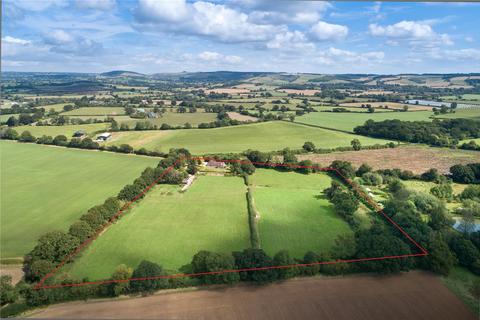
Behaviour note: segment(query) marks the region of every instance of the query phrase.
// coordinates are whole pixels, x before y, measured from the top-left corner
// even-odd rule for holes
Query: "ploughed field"
[[[117,145],[126,143],[136,148],[144,147],[149,150],[167,151],[171,148],[185,147],[194,154],[241,152],[251,148],[263,151],[272,151],[281,150],[286,147],[300,149],[305,141],[313,141],[318,148],[330,148],[350,146],[350,142],[357,137],[363,145],[386,144],[387,140],[371,138],[323,129],[306,126],[299,124],[281,121],[209,129],[142,131],[116,132],[108,143]]]
[[[322,173],[306,175],[292,172],[280,172],[269,169],[257,169],[251,180],[254,202],[259,214],[258,225],[261,247],[271,256],[281,250],[288,250],[292,257],[301,259],[309,251],[328,253],[338,235],[349,235],[353,233],[347,223],[335,213],[333,207],[322,191],[330,186],[332,180],[326,173]]]
[[[35,244],[38,237],[49,231],[60,230],[67,231],[69,226],[92,206],[103,203],[106,198],[116,195],[123,186],[133,181],[147,166],[156,166],[158,159],[152,158],[103,152],[72,149],[31,144],[25,144],[8,141],[0,141],[2,174],[1,185],[1,258],[19,257],[29,252]]]
[[[368,275],[331,278],[306,278],[261,286],[238,285],[215,290],[214,289],[164,293],[147,297],[115,300],[67,303],[55,305],[33,312],[30,316],[35,318],[110,319],[283,319],[367,319],[371,320],[430,319],[446,320],[457,319],[476,319],[474,314],[432,274],[417,271],[389,276],[376,276]]]
[[[184,265],[190,263],[194,254],[201,250],[230,253],[232,251],[242,250],[250,246],[247,208],[246,201],[246,187],[242,179],[238,177],[208,176],[199,176],[185,193],[179,193],[179,186],[158,185],[128,212],[91,244],[74,263],[70,271],[72,275],[79,278],[102,279],[109,278],[117,266],[123,263],[134,268],[144,259],[155,262],[170,270],[177,270]]]

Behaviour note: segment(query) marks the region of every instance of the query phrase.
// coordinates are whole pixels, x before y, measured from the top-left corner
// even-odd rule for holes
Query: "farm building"
[[[148,112],[147,115],[148,118],[158,118],[158,117],[157,113],[153,112]]]
[[[106,132],[104,133],[103,133],[98,136],[97,135],[97,140],[100,141],[104,141],[108,140],[111,136],[111,133],[107,132]]]
[[[220,162],[212,159],[210,160],[209,160],[207,164],[206,165],[206,166],[216,168],[226,168],[227,166],[224,162]]]
[[[82,138],[86,136],[86,132],[83,130],[79,130],[75,132],[74,131],[73,137],[78,138]]]

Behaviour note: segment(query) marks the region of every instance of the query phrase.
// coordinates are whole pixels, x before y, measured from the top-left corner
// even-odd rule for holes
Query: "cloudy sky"
[[[218,70],[303,72],[322,73],[415,73],[480,72],[480,4],[464,3],[411,3],[282,1],[234,0],[229,1],[107,0],[3,0],[1,70],[14,71],[42,71],[103,72],[113,70],[129,70],[145,73]]]

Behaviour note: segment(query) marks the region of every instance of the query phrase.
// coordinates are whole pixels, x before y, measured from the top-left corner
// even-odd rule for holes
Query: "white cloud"
[[[166,32],[171,31],[178,33],[207,36],[226,42],[259,41],[264,41],[269,39],[274,35],[279,32],[286,29],[286,27],[279,27],[271,25],[257,24],[250,22],[247,14],[238,11],[221,4],[216,4],[207,2],[199,1],[192,4],[184,1],[168,1],[140,0],[136,13],[137,29],[143,29],[147,28],[150,31]]]
[[[392,25],[381,26],[377,24],[369,24],[369,33],[374,36],[384,36],[388,38],[403,39],[413,41],[424,41],[426,45],[436,44],[451,45],[454,43],[447,34],[439,34],[434,31],[428,22],[408,21],[404,20]]]
[[[138,19],[150,22],[180,22],[187,18],[188,10],[187,4],[185,0],[158,1],[156,0],[139,0],[139,2],[136,14],[137,18]]]
[[[236,8],[245,12],[249,15],[249,20],[254,23],[267,24],[284,24],[288,23],[311,24],[319,20],[324,12],[331,6],[328,2],[318,1],[284,1],[280,3],[275,0],[264,0],[260,1],[252,0],[235,0],[228,3]]]
[[[313,37],[318,40],[322,41],[331,40],[337,40],[345,38],[348,34],[348,28],[342,25],[332,24],[323,21],[319,21],[311,27],[310,31]]]
[[[115,6],[115,0],[75,0],[75,5],[79,8],[84,9],[105,10],[109,10],[114,8]]]
[[[9,36],[7,36],[2,38],[2,41],[8,44],[26,45],[30,44],[31,42],[30,40],[26,40],[18,38],[16,38]]]
[[[77,35],[72,34],[60,29],[56,29],[58,30],[53,30],[46,35],[44,39],[45,44],[50,45],[50,50],[53,52],[70,54],[85,55],[95,55],[101,53],[103,50],[103,45],[93,40]]]
[[[236,64],[241,62],[244,60],[240,57],[235,55],[224,55],[217,52],[209,51],[203,51],[197,55],[198,58],[203,61],[219,63],[223,63]]]
[[[307,50],[311,50],[315,48],[315,45],[307,40],[305,34],[299,31],[292,31],[294,32],[287,31],[289,32],[280,33],[276,35],[273,39],[266,43],[266,47],[270,49],[279,49],[287,51],[297,51],[298,49]]]
[[[367,64],[378,63],[382,61],[385,56],[384,52],[380,51],[373,51],[361,53],[354,52],[346,50],[331,47],[324,51],[319,51],[314,61],[320,64],[327,65],[335,65],[344,63],[359,64]]]
[[[480,49],[468,48],[464,49],[450,50],[445,50],[444,55],[443,53],[443,58],[451,60],[480,60]]]

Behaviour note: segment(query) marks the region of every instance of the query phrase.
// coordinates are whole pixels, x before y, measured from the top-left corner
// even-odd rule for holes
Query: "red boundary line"
[[[34,289],[48,289],[64,287],[74,287],[86,285],[117,283],[122,283],[132,281],[141,281],[159,279],[166,279],[186,277],[190,277],[228,273],[234,273],[274,269],[281,269],[295,267],[305,267],[317,265],[328,265],[340,263],[351,263],[367,261],[374,261],[390,259],[396,259],[412,257],[425,256],[429,253],[421,246],[405,231],[386,214],[381,207],[366,194],[354,183],[343,175],[338,169],[329,167],[305,166],[286,164],[262,162],[253,162],[242,160],[220,160],[213,158],[206,158],[193,157],[188,159],[193,160],[214,160],[218,162],[229,163],[250,163],[270,167],[288,167],[294,169],[305,168],[318,170],[327,172],[332,170],[372,206],[388,221],[395,227],[412,243],[421,251],[421,253],[367,258],[350,259],[344,260],[340,259],[335,261],[317,262],[305,264],[296,264],[281,266],[274,266],[250,268],[226,270],[209,272],[167,275],[138,278],[133,278],[121,280],[115,280],[111,279],[107,280],[91,281],[69,284],[44,285],[45,281],[52,276],[72,258],[90,243],[94,240],[135,202],[148,192],[153,186],[179,163],[186,158],[180,157],[172,165],[167,168],[157,177],[153,183],[146,187],[143,191],[130,201],[123,206],[116,214],[91,237],[78,246],[73,252],[68,255],[52,270],[41,279]]]

